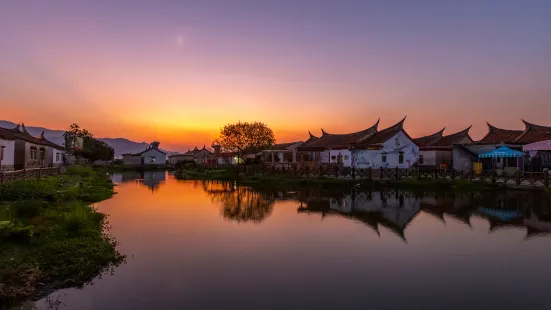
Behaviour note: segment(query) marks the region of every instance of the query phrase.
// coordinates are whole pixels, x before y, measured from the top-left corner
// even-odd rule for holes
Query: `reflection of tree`
[[[236,186],[229,186],[225,185],[217,188],[213,186],[209,187],[206,191],[212,198],[213,202],[220,203],[222,204],[222,208],[221,212],[225,219],[241,222],[251,222],[260,223],[270,215],[273,209],[273,202],[267,199],[260,193],[248,188]]]

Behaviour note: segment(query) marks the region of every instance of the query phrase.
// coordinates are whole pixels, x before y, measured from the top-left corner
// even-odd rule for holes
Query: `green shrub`
[[[70,166],[67,170],[67,174],[71,175],[75,175],[83,177],[89,177],[94,176],[97,174],[96,173],[92,167],[73,165],[75,166]]]
[[[2,240],[23,243],[29,242],[33,234],[33,226],[25,226],[17,225],[9,221],[2,221],[0,224],[0,239]]]
[[[89,225],[92,209],[88,208],[90,207],[83,206],[77,203],[71,204],[71,210],[65,214],[63,219],[62,226],[65,231],[71,233],[78,232],[85,229]]]
[[[24,219],[33,218],[41,214],[42,210],[47,207],[47,203],[45,201],[37,200],[24,200],[11,203],[11,206],[10,206],[13,216],[18,219]]]

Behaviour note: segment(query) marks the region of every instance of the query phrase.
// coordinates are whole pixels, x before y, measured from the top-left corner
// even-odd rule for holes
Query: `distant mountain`
[[[149,145],[149,143],[143,142],[137,142],[133,141],[123,138],[97,138],[98,140],[103,141],[115,149],[115,157],[119,157],[123,154],[130,153],[138,153],[146,149]],[[46,139],[50,141],[59,145],[63,145],[64,143],[63,133],[66,131],[62,130],[53,130],[41,127],[25,126],[28,132],[32,135],[38,137],[43,132]],[[7,128],[14,128],[17,124],[8,121],[0,120],[0,127]],[[163,150],[169,155],[174,152]]]

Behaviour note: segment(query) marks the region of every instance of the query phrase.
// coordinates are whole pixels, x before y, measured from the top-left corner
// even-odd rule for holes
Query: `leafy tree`
[[[85,129],[81,129],[79,125],[74,123],[70,125],[70,128],[64,134],[65,142],[67,147],[71,147],[74,155],[78,158],[83,158],[89,161],[104,160],[112,160],[114,157],[114,149],[104,142],[94,138],[92,133]],[[75,148],[76,142],[78,138],[82,139],[82,148]]]
[[[265,124],[261,122],[254,122],[250,123],[246,122],[237,122],[239,123],[225,125],[221,130],[219,139],[217,141],[225,151],[232,152],[236,152],[241,155],[244,152],[257,152],[272,146],[275,142],[273,130],[271,129]]]

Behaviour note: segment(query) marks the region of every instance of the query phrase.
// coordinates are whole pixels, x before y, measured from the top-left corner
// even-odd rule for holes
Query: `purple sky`
[[[4,1],[0,6],[0,101],[3,119],[57,128],[76,122],[100,136],[122,136],[139,140],[158,139],[177,149],[211,142],[221,126],[230,122],[260,120],[272,127],[280,141],[306,138],[307,129],[319,134],[319,127],[335,133],[364,129],[381,117],[381,126],[391,125],[407,114],[406,129],[414,136],[432,133],[446,126],[449,133],[473,125],[472,135],[477,139],[486,132],[485,120],[499,127],[522,128],[521,118],[551,126],[551,1],[283,1],[213,1]]]

